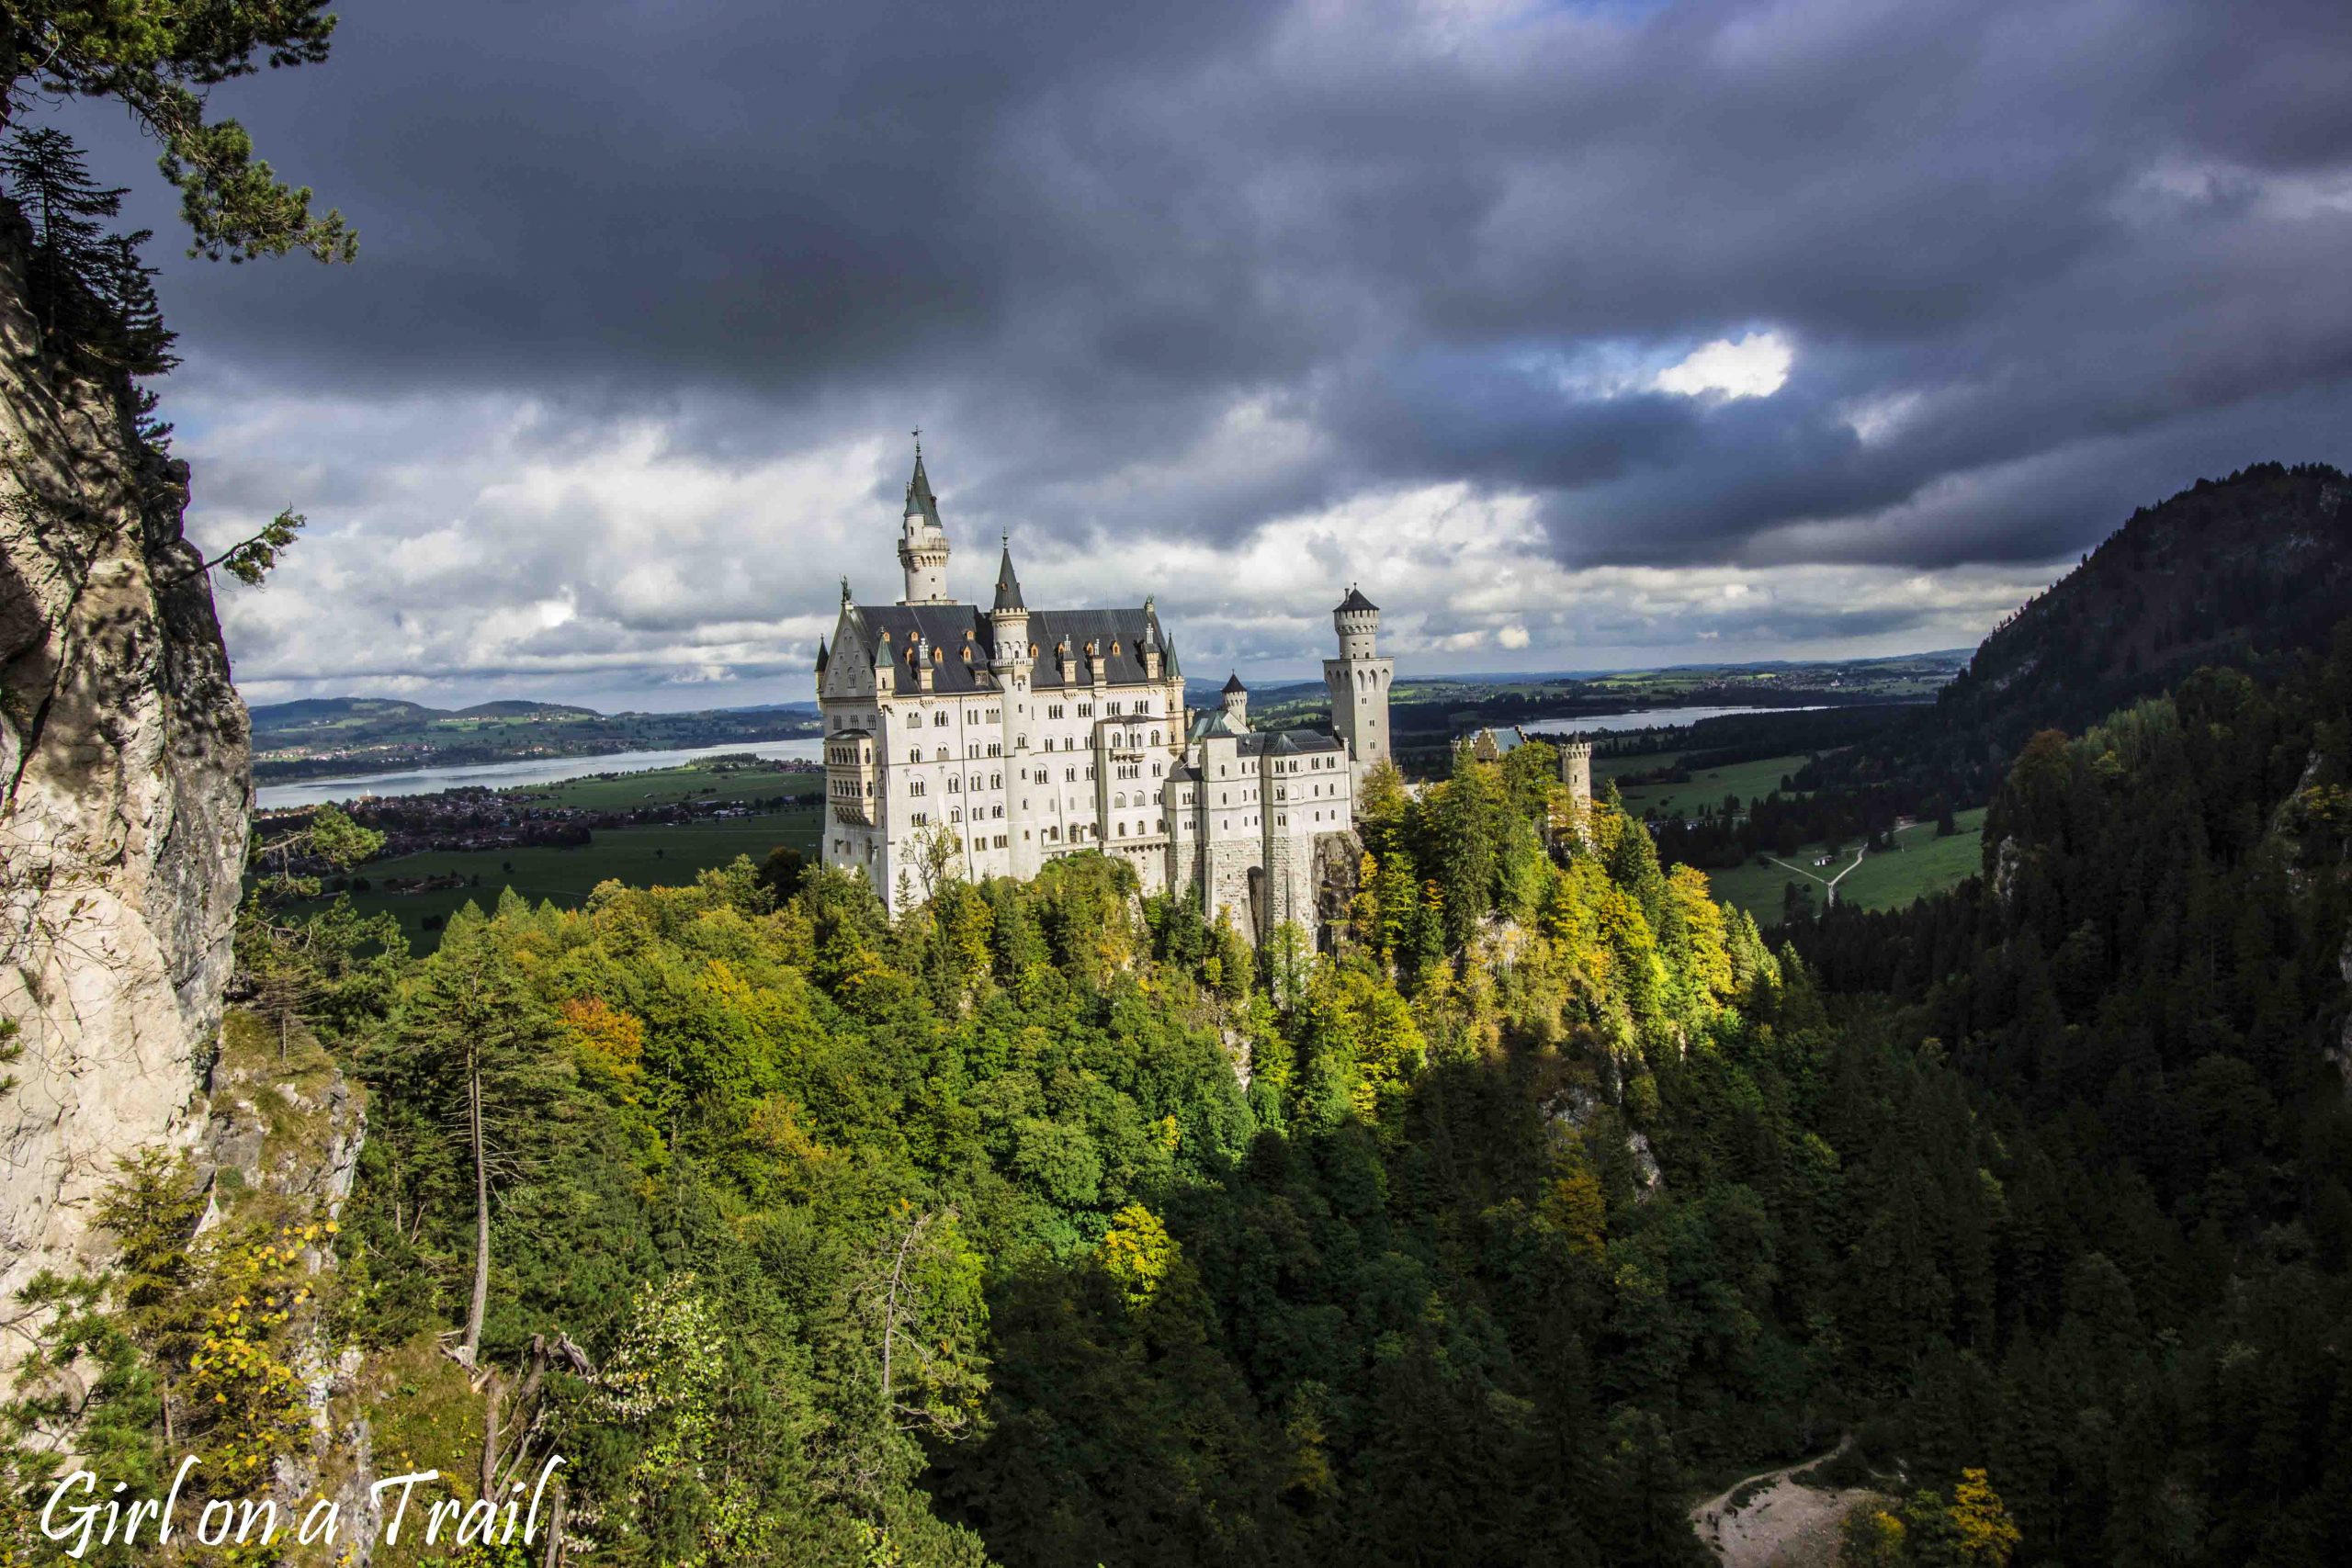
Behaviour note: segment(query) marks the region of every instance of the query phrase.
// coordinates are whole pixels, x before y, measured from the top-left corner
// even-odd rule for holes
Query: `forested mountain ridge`
[[[2069,573],[1986,638],[1966,668],[1929,706],[1810,772],[1805,783],[1846,788],[1891,782],[1913,794],[1934,790],[1971,803],[1984,799],[2034,731],[2050,727],[2075,733],[2136,699],[2165,691],[2200,665],[2225,664],[2275,678],[2304,655],[2320,651],[2352,595],[2352,480],[2330,466],[2268,463],[2196,485],[2153,507],[2142,508]]]
[[[2335,1353],[2352,1320],[2352,631],[2323,660],[2308,660],[2267,687],[2240,671],[2211,669],[2072,738],[2049,730],[2033,737],[1990,807],[1984,877],[1897,915],[1838,910],[1791,931],[1840,1004],[1917,1059],[1951,1063],[1971,1085],[1994,1156],[1985,1164],[1986,1315],[1955,1341],[1919,1418],[1994,1468],[2033,1562],[2314,1564],[2337,1561],[2352,1518],[2352,1380]],[[1885,1280],[1899,1296],[1922,1259]]]

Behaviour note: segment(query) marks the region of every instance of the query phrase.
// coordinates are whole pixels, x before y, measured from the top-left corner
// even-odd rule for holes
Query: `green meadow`
[[[1654,812],[1661,818],[1695,817],[1702,807],[1720,807],[1726,795],[1737,795],[1743,805],[1780,790],[1782,779],[1797,773],[1808,760],[1799,753],[1713,768],[1692,775],[1689,784],[1620,784],[1626,809],[1637,817]],[[1612,758],[1605,776],[1652,772],[1670,764],[1671,758]],[[1596,763],[1596,785],[1604,773],[1601,765]]]
[[[413,950],[424,953],[438,946],[440,925],[470,899],[490,908],[509,886],[528,900],[576,908],[602,882],[615,880],[632,886],[688,884],[703,870],[727,864],[741,854],[761,862],[775,847],[789,846],[814,859],[821,817],[822,774],[784,772],[772,764],[709,759],[677,767],[536,785],[512,793],[533,803],[605,811],[683,803],[751,803],[789,795],[796,804],[741,818],[595,829],[588,846],[428,852],[370,862],[357,874],[369,886],[350,896],[362,913],[390,910],[398,917]],[[412,893],[387,892],[388,880],[437,877],[453,874],[468,879],[466,886]]]
[[[1983,807],[1955,814],[1956,834],[1939,840],[1932,821],[1920,821],[1895,833],[1896,850],[1872,852],[1837,884],[1839,901],[1864,909],[1899,908],[1924,896],[1955,885],[1981,869]],[[1781,921],[1785,886],[1793,880],[1810,888],[1816,910],[1826,903],[1826,888],[1780,863],[1758,865],[1751,860],[1737,868],[1707,871],[1718,898],[1734,903],[1768,927]],[[1827,868],[1814,867],[1822,846],[1813,844],[1781,859],[1822,878],[1835,875],[1853,860],[1851,845]]]

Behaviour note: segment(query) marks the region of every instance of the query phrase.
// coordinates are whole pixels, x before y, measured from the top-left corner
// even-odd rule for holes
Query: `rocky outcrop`
[[[5,1322],[17,1290],[41,1268],[78,1268],[100,1247],[87,1222],[90,1201],[128,1151],[180,1134],[220,1013],[244,849],[250,789],[247,716],[235,690],[200,558],[181,536],[187,472],[140,441],[127,387],[68,369],[45,354],[39,325],[22,304],[26,229],[12,209],[0,209],[0,1013],[18,1026],[15,1085],[0,1097],[0,1303]],[[22,1354],[22,1336],[0,1336],[0,1370]]]

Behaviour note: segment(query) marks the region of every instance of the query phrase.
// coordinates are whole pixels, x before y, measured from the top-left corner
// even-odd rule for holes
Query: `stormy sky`
[[[271,161],[357,225],[357,265],[189,263],[152,152],[112,110],[56,109],[151,227],[185,363],[162,387],[197,482],[190,531],[217,548],[291,503],[311,531],[264,590],[220,589],[238,676],[252,700],[369,692],[443,704],[512,695],[665,708],[801,699],[843,574],[869,602],[898,597],[892,544],[916,424],[956,548],[955,586],[983,598],[1007,530],[1033,604],[1159,602],[1193,674],[1307,675],[1332,638],[1328,611],[1351,580],[1382,604],[1400,671],[1574,669],[1966,646],[2144,502],[2256,460],[2352,462],[2352,32],[2339,0],[2212,3],[1371,4],[532,4],[349,5],[330,62],[220,89]]]

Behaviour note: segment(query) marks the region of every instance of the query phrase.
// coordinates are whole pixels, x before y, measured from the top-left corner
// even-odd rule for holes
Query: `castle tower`
[[[1323,661],[1334,730],[1350,750],[1352,776],[1359,782],[1369,769],[1390,757],[1389,694],[1394,660],[1378,656],[1375,647],[1380,611],[1353,585],[1333,614],[1340,644],[1340,657]]]
[[[1577,739],[1562,741],[1559,747],[1560,777],[1578,807],[1589,807],[1592,796],[1592,778],[1591,774],[1592,743],[1588,739]]]
[[[1222,711],[1232,722],[1236,728],[1248,729],[1248,694],[1237,672],[1231,675],[1222,693]]]
[[[1002,678],[1016,671],[1025,678],[1031,661],[1028,653],[1028,613],[1005,536],[989,620],[995,649],[990,667],[999,674],[1001,682],[1011,684]]]
[[[901,537],[898,548],[905,581],[904,604],[950,604],[946,577],[950,547],[926,474],[918,441],[913,471],[907,491]]]

